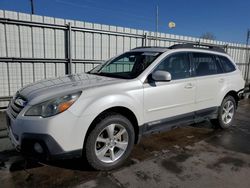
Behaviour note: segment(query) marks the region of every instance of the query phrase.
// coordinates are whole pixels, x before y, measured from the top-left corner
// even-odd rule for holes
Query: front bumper
[[[24,133],[23,133],[21,137],[21,138],[12,131],[11,119],[8,114],[6,116],[8,135],[14,148],[21,153],[26,156],[31,157],[42,159],[54,160],[55,159],[66,159],[70,158],[81,157],[82,153],[82,149],[70,151],[64,151],[62,148],[53,137],[47,134]],[[38,153],[34,148],[35,144],[39,144],[42,148],[42,152]]]
[[[18,151],[20,151],[20,145],[18,141],[17,142],[17,137],[15,137],[12,131],[10,124],[10,119],[6,114],[7,129],[9,138],[14,148]]]
[[[21,112],[15,119],[10,112],[8,108],[6,111],[7,126],[8,124],[8,134],[13,146],[19,151],[24,154],[30,156],[35,156],[36,158],[57,159],[71,158],[78,157],[82,156],[82,150],[84,142],[84,138],[90,121],[92,121],[86,116],[82,117],[78,117],[67,111],[50,118],[28,117],[24,116]],[[43,149],[43,153],[38,153],[33,149],[37,142]]]
[[[78,150],[65,152],[55,140],[50,135],[44,134],[36,134],[24,133],[22,136],[21,153],[26,156],[38,158],[51,160],[58,159],[66,159],[78,157],[81,157],[82,153],[81,149]],[[39,144],[42,148],[43,153],[38,153],[34,148],[35,144]]]

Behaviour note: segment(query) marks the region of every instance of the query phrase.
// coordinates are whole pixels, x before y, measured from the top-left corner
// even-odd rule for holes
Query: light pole
[[[155,31],[156,29],[155,36],[155,46],[159,45],[158,44],[158,39],[159,25],[159,9],[157,4],[156,6],[156,17],[155,28],[156,26]],[[172,29],[176,27],[176,24],[172,21],[170,21],[168,25],[169,28]]]
[[[158,34],[159,20],[159,15],[158,4],[156,7],[156,27],[155,40],[155,46],[157,46],[157,40]]]
[[[30,0],[31,10],[31,14],[34,14],[34,0]]]

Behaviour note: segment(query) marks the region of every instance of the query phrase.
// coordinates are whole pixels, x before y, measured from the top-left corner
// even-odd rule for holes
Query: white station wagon
[[[87,73],[78,74],[40,81],[26,86],[18,91],[10,103],[7,110],[7,117],[9,136],[15,148],[25,154],[30,154],[36,157],[44,157],[48,159],[84,157],[93,168],[100,170],[108,170],[118,167],[129,156],[134,144],[139,142],[141,135],[168,130],[176,127],[207,119],[211,120],[212,124],[223,129],[230,127],[233,123],[238,102],[241,97],[245,83],[238,68],[230,57],[223,49],[218,47],[193,44],[182,44],[172,46],[168,48],[154,47],[139,47],[115,57],[100,65]]]

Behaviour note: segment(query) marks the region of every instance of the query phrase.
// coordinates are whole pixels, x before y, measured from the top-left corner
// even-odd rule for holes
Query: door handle
[[[220,78],[219,81],[219,83],[223,83],[224,82],[224,78]]]
[[[189,84],[185,85],[185,89],[191,89],[195,86],[191,83],[187,83]]]

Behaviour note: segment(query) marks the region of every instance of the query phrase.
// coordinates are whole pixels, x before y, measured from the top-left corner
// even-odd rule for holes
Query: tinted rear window
[[[213,55],[204,53],[193,53],[193,62],[195,67],[196,75],[197,76],[204,76],[209,75],[218,74],[223,72],[221,67],[218,61],[216,61]]]
[[[219,60],[220,58],[221,65],[225,73],[226,72],[233,72],[235,69],[236,71],[236,69],[232,62],[227,58],[223,56],[218,56]]]

